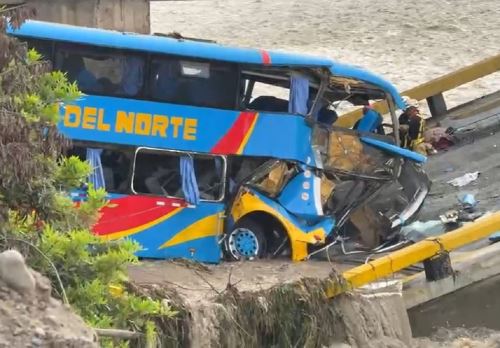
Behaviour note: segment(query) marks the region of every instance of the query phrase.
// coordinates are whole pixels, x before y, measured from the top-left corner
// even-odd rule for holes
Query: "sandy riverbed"
[[[151,10],[152,32],[165,32],[177,31],[184,35],[217,40],[221,43],[303,52],[327,56],[333,59],[363,66],[388,78],[402,90],[488,57],[500,53],[500,0],[479,0],[474,2],[467,0],[425,0],[412,2],[395,0],[309,0],[191,0],[189,1],[153,2]],[[448,105],[452,106],[490,92],[500,89],[500,74],[496,73],[447,94]]]

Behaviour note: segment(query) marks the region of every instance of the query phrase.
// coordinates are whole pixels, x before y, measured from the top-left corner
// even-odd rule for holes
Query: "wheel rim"
[[[232,255],[233,256],[238,259],[242,258],[251,259],[258,255],[259,249],[259,243],[257,237],[254,232],[246,228],[237,228],[230,233],[228,240],[229,250]]]

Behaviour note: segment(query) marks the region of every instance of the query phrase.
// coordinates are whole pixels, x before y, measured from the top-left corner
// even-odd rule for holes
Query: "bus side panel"
[[[101,209],[102,216],[94,228],[94,233],[107,240],[114,240],[122,238],[129,238],[141,244],[141,250],[137,253],[138,257],[167,259],[176,258],[184,258],[203,262],[216,263],[220,261],[221,252],[218,242],[222,227],[222,214],[224,207],[223,203],[209,202],[201,202],[196,206],[188,206],[183,200],[172,198],[137,196],[122,196],[111,200],[107,207]]]
[[[311,129],[306,123],[303,117],[296,115],[264,113],[258,113],[254,111],[235,111],[214,109],[138,100],[96,96],[85,96],[60,108],[61,118],[57,128],[69,138],[78,140],[130,145],[218,154],[235,154],[252,156],[271,157],[295,160],[314,166],[315,161],[310,143],[311,137]]]

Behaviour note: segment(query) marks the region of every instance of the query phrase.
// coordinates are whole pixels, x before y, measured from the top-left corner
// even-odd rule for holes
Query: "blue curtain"
[[[190,204],[198,205],[200,197],[198,186],[194,169],[194,164],[192,156],[182,156],[180,159],[180,168],[182,180],[182,187],[185,199]]]
[[[136,96],[139,92],[142,87],[143,81],[143,73],[144,63],[142,59],[137,57],[127,57],[123,65],[124,70],[123,72],[122,87],[122,91],[125,95],[130,96]]]
[[[308,110],[309,88],[309,80],[305,77],[299,74],[292,74],[291,79],[290,91],[288,111],[289,113],[307,115]]]
[[[87,152],[86,157],[87,160],[90,164],[92,168],[92,172],[89,177],[89,183],[93,185],[94,189],[105,188],[105,183],[103,170],[101,162],[101,157],[102,149],[97,149],[87,148]]]

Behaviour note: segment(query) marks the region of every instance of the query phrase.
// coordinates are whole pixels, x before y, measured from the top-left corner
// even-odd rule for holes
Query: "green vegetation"
[[[139,246],[129,241],[108,243],[92,235],[89,230],[98,217],[98,210],[107,204],[105,191],[88,188],[88,200],[75,207],[67,192],[82,185],[91,171],[90,165],[75,157],[65,158],[61,156],[70,144],[56,129],[61,105],[80,96],[77,85],[68,82],[64,73],[50,71],[50,67],[36,51],[28,51],[23,44],[5,35],[6,18],[10,17],[12,25],[17,26],[30,12],[23,8],[11,10],[0,8],[0,250],[15,248],[24,254],[30,267],[51,278],[55,295],[68,302],[91,326],[101,328],[118,328],[144,332],[149,346],[155,343],[157,328],[155,322],[176,315],[169,306],[152,299],[121,290],[127,288],[126,270],[128,265],[138,261],[134,255]],[[129,344],[110,340],[101,342],[108,346]]]

